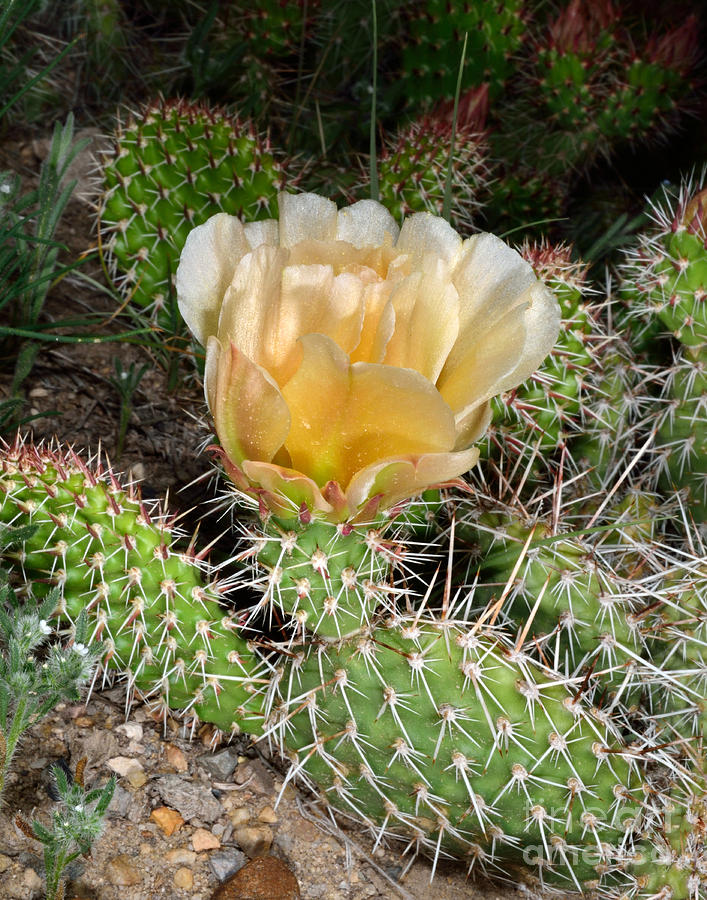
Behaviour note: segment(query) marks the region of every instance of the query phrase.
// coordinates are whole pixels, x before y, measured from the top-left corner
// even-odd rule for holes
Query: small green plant
[[[122,454],[128,426],[133,407],[133,397],[143,377],[150,367],[148,362],[138,368],[136,363],[132,363],[125,370],[119,357],[114,357],[114,365],[116,376],[109,379],[110,383],[114,386],[120,397],[120,414],[116,444],[116,455],[118,459]]]
[[[30,823],[18,814],[15,818],[16,826],[28,837],[43,844],[46,881],[46,900],[64,900],[65,874],[68,865],[80,856],[90,857],[91,846],[103,831],[103,818],[114,792],[116,784],[115,776],[111,777],[102,788],[86,789],[84,782],[85,765],[87,761],[85,756],[77,764],[74,776],[70,777],[61,765],[52,766],[58,803],[52,814],[52,820],[50,828],[35,819]]]
[[[71,639],[65,643],[56,641],[45,647],[52,630],[48,622],[58,607],[59,592],[54,588],[40,601],[20,599],[10,585],[6,571],[0,568],[0,798],[15,753],[24,733],[42,719],[63,700],[76,701],[80,699],[82,688],[92,676],[100,650],[95,645],[89,648],[88,617],[84,612],[77,617]],[[3,553],[11,552],[10,547],[29,538],[35,529],[31,528],[5,529],[0,533],[0,547]]]

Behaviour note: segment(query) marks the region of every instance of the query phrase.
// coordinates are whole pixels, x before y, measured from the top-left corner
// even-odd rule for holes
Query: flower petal
[[[226,290],[241,259],[250,249],[241,223],[236,217],[220,212],[189,232],[181,255],[175,278],[179,309],[187,325],[199,342],[205,346],[209,335],[216,334],[220,308]]]
[[[522,296],[522,303],[514,306],[499,320],[487,327],[480,327],[476,336],[468,338],[464,355],[452,362],[450,357],[442,372],[437,384],[441,394],[455,413],[458,424],[474,409],[492,397],[511,387],[518,385],[534,371],[553,346],[559,332],[560,322],[559,308],[553,296],[541,283],[536,281]]]
[[[485,402],[469,410],[466,414],[456,417],[457,440],[454,450],[460,451],[469,447],[483,436],[492,420],[493,411],[489,402]]]
[[[382,363],[388,343],[394,332],[395,326],[395,312],[389,300],[394,285],[390,280],[366,285],[364,289],[362,302],[363,312],[363,319],[359,342],[350,355],[351,362],[362,362]]]
[[[357,471],[384,457],[441,452],[453,449],[455,438],[453,415],[435,388],[420,374],[410,370],[366,363],[350,364],[347,356],[332,340],[320,334],[310,334],[301,338],[303,353],[301,366],[282,390],[293,420],[286,444],[294,468],[307,473],[320,485],[332,479],[345,485]]]
[[[337,221],[336,240],[345,241],[357,248],[368,247],[376,247],[385,243],[388,234],[394,244],[399,234],[399,228],[390,212],[381,204],[373,200],[361,200],[339,211]]]
[[[245,460],[241,467],[250,482],[266,491],[267,495],[263,498],[270,509],[277,514],[291,518],[298,514],[303,505],[310,511],[330,514],[334,509],[325,499],[318,485],[310,478],[295,470],[273,464],[250,460]]]
[[[279,213],[279,245],[287,249],[304,240],[334,240],[336,236],[338,214],[336,204],[325,198],[312,193],[288,194],[283,192],[278,195]]]
[[[486,233],[473,236],[465,241],[452,274],[452,279],[459,292],[460,304],[459,321],[459,335],[456,346],[450,353],[449,366],[454,367],[465,354],[470,340],[475,340],[480,327],[486,330],[516,305],[525,302],[524,293],[538,281],[531,266],[515,251],[494,235]]]
[[[266,372],[250,360],[232,343],[224,347],[212,337],[207,350],[208,392],[211,409],[220,443],[230,460],[238,465],[245,459],[271,461],[286,439],[290,426],[290,416],[286,403],[277,386]],[[217,357],[216,378],[208,356],[215,353]]]
[[[262,245],[244,257],[238,267],[226,295],[218,328],[222,341],[229,338],[252,360],[266,369],[281,386],[294,374],[301,358],[301,349],[297,342],[302,335],[313,332],[327,334],[347,352],[359,343],[364,312],[363,305],[364,284],[353,275],[346,273],[336,276],[329,265],[283,265],[288,252]]]
[[[401,229],[396,248],[399,252],[409,254],[414,257],[417,265],[428,253],[440,258],[453,265],[462,247],[462,240],[455,230],[443,219],[426,212],[420,212],[406,218]]]
[[[279,243],[279,223],[274,218],[246,223],[243,226],[246,239],[251,249],[253,249],[262,244],[266,244],[270,246],[277,247]]]
[[[413,496],[434,485],[441,485],[466,472],[478,461],[479,453],[477,447],[460,452],[435,453],[399,458],[382,459],[355,474],[346,491],[349,508],[355,510],[361,507],[370,499],[381,495],[380,509],[388,508],[403,499]]]
[[[391,303],[395,312],[395,329],[388,343],[383,362],[387,365],[413,369],[426,377],[431,383],[435,383],[457,338],[459,326],[459,299],[455,286],[450,282],[448,268],[441,260],[437,260],[436,265],[426,267],[429,271],[415,272],[396,287],[391,296]]]

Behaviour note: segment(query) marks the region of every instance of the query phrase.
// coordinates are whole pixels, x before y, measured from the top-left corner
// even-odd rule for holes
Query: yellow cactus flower
[[[389,212],[375,201],[361,201],[343,209],[315,194],[279,195],[280,219],[244,224],[228,214],[218,214],[189,233],[175,277],[180,311],[196,338],[206,347],[205,390],[227,471],[239,488],[259,497],[266,507],[280,514],[321,516],[335,522],[376,513],[431,486],[446,483],[467,471],[479,458],[474,445],[490,421],[490,398],[525,381],[550,350],[559,332],[560,314],[557,302],[518,253],[492,234],[476,234],[464,241],[445,220],[427,213],[412,214],[399,229]]]

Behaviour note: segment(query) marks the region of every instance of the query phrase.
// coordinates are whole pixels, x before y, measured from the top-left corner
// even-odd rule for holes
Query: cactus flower
[[[412,214],[399,229],[390,213],[375,201],[361,201],[339,211],[333,202],[314,194],[279,195],[280,218],[246,224],[221,212],[189,233],[175,277],[179,308],[194,336],[206,347],[205,391],[227,471],[237,486],[280,514],[313,514],[334,522],[376,513],[435,484],[447,483],[475,465],[479,452],[472,446],[488,427],[490,398],[526,380],[550,350],[559,332],[559,305],[520,255],[492,234],[477,234],[464,241],[445,220],[427,213]]]

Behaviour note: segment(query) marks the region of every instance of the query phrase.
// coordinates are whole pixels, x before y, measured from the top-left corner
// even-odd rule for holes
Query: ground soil
[[[499,900],[521,896],[513,885],[487,886],[468,880],[465,866],[443,863],[430,884],[431,864],[423,859],[414,862],[402,881],[398,880],[407,862],[394,847],[380,847],[371,854],[372,842],[359,828],[338,828],[309,796],[288,786],[280,796],[284,767],[266,751],[246,743],[224,748],[233,754],[233,773],[219,777],[209,773],[209,758],[222,748],[209,747],[210,731],[189,740],[175,721],[164,729],[138,703],[125,718],[122,687],[94,691],[87,705],[61,706],[29,734],[14,767],[0,820],[0,899],[42,897],[42,861],[36,846],[13,826],[13,815],[45,817],[50,815],[49,766],[63,758],[73,767],[81,757],[88,757],[87,781],[101,785],[113,771],[118,773],[118,789],[108,815],[106,829],[90,856],[74,866],[66,897],[72,900],[147,900],[153,898],[209,899],[228,872],[257,852],[271,853],[286,861],[298,878],[302,897],[335,900],[399,897],[420,900]],[[169,495],[170,507],[187,511],[186,528],[195,527],[212,463],[201,450],[209,437],[201,386],[190,365],[185,367],[177,390],[168,391],[165,373],[145,349],[122,343],[45,344],[24,387],[34,441],[58,439],[82,452],[96,453],[99,447],[115,468],[143,482],[147,496]],[[105,320],[99,334],[123,331],[130,324],[114,318],[117,301],[73,275],[51,289],[44,317],[55,320],[101,311]],[[57,235],[67,246],[66,259],[73,259],[96,244],[90,182],[91,159],[84,153],[74,170],[81,181]],[[120,399],[111,381],[116,356],[124,365],[151,363],[135,393],[124,450],[118,455],[116,444]],[[49,144],[46,138],[20,136],[4,144],[0,168],[15,167],[30,186]],[[180,785],[200,798],[194,809],[173,793]],[[102,268],[94,260],[81,270],[105,285]],[[0,375],[0,393],[7,397],[12,373],[8,368]],[[202,536],[209,537],[209,524],[201,522]]]

